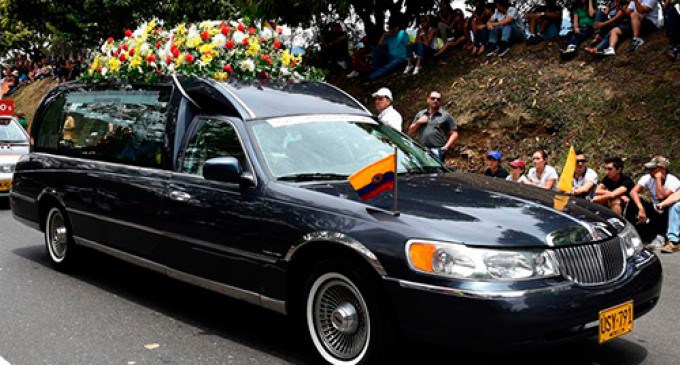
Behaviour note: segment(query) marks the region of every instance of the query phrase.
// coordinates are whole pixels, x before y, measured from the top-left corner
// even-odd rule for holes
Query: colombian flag
[[[576,155],[573,146],[571,146],[569,151],[560,179],[558,183],[557,189],[563,192],[570,193],[572,190],[573,176],[575,171],[576,165]]]
[[[351,185],[359,195],[362,201],[368,200],[378,195],[383,192],[394,189],[396,160],[395,154],[391,154],[365,167],[351,175],[348,179]]]

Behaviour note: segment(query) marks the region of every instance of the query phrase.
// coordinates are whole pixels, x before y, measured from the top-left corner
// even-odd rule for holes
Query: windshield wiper
[[[278,180],[299,182],[304,181],[323,181],[344,180],[348,179],[349,175],[338,174],[334,173],[299,173],[295,174],[286,175],[279,177],[278,176]]]

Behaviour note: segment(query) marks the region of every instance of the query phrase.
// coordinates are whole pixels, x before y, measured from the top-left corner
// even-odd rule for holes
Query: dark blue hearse
[[[312,348],[326,364],[380,364],[400,335],[461,347],[497,348],[556,344],[592,335],[605,342],[631,331],[635,319],[651,310],[659,299],[663,271],[656,256],[644,248],[634,228],[607,209],[541,189],[449,170],[406,136],[377,121],[366,108],[345,93],[328,84],[308,82],[277,84],[224,82],[184,76],[153,85],[61,85],[49,93],[39,107],[33,125],[33,152],[18,162],[10,198],[14,218],[44,232],[47,252],[52,264],[62,270],[76,262],[85,248],[90,248],[194,284],[294,317],[304,330]],[[349,174],[393,152],[397,148],[398,214],[394,214],[392,192],[363,203],[347,181]]]

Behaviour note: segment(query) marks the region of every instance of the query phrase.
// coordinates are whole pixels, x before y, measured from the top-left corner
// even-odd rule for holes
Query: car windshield
[[[27,137],[22,128],[19,124],[10,119],[0,119],[0,142],[27,142]]]
[[[416,145],[412,141],[390,127],[379,123],[369,117],[347,116],[303,116],[280,118],[254,122],[249,124],[260,154],[271,174],[277,179],[293,181],[335,180],[346,179],[349,175],[374,162],[393,153],[397,146],[397,165],[398,173],[428,173],[446,171],[445,167],[434,157]]]

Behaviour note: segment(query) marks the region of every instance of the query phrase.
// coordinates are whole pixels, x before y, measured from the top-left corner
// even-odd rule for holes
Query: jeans
[[[442,150],[440,147],[436,147],[434,148],[429,148],[429,151],[438,159],[443,162],[446,162],[444,161],[445,153],[447,151]]]
[[[672,45],[675,51],[680,51],[680,15],[675,7],[676,6],[670,6],[664,10],[664,26],[666,31],[666,35],[670,38]]]
[[[477,47],[484,45],[486,46],[488,43],[489,34],[489,30],[487,29],[480,29],[482,30],[478,30],[474,31],[474,46]]]
[[[667,236],[668,240],[676,244],[680,243],[680,204],[676,202],[669,210],[669,223],[667,232]]]
[[[434,50],[430,47],[423,43],[412,44],[408,45],[407,50],[407,57],[410,59],[417,58],[423,59],[428,57],[434,54]],[[413,55],[415,52],[415,58]]]
[[[371,65],[375,70],[368,77],[369,80],[373,80],[383,75],[399,68],[403,66],[406,62],[406,60],[392,56],[384,47],[377,46],[373,48],[372,54]]]
[[[649,222],[645,223],[639,223],[637,220],[638,208],[632,201],[626,206],[625,218],[634,225],[644,242],[648,242],[658,235],[664,236],[669,231],[669,211],[665,210],[660,214],[656,211],[650,202],[643,200],[642,204]]]
[[[489,34],[489,43],[494,44],[498,44],[499,36],[501,41],[508,43],[515,43],[520,42],[524,40],[524,36],[520,30],[516,25],[512,24],[508,24],[508,25],[497,27],[491,30]]]
[[[580,31],[579,33],[575,32],[572,32],[571,36],[567,43],[569,45],[574,45],[577,47],[585,40],[591,37],[594,33],[594,28],[591,26],[586,26],[584,27],[580,27]]]
[[[547,27],[545,31],[542,35],[542,38],[546,40],[552,39],[558,37],[559,35],[560,30],[558,26],[553,22]]]

